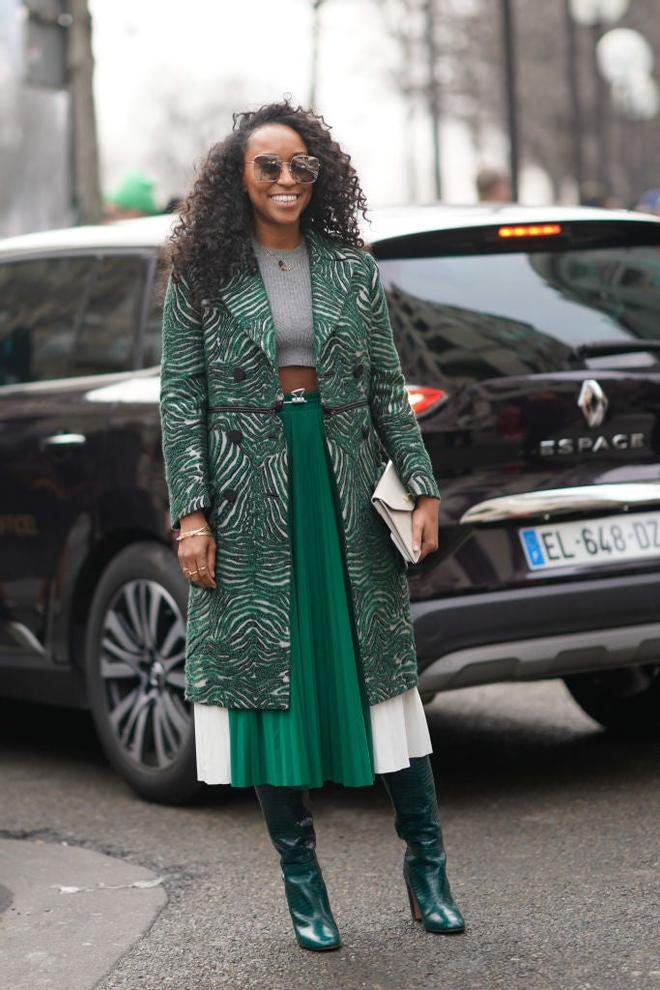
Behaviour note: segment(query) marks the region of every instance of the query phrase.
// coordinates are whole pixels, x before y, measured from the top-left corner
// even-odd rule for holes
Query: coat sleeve
[[[365,251],[364,255],[368,268],[368,344],[371,367],[370,406],[373,419],[384,447],[405,487],[414,495],[427,495],[440,498],[440,494],[418,422],[409,401],[399,357],[395,346],[389,312],[377,262]]]
[[[205,359],[200,315],[193,305],[190,287],[183,276],[176,282],[170,274],[166,289],[163,312],[160,393],[160,414],[162,445],[166,481],[169,493],[171,525],[173,529],[180,529],[180,519],[193,511],[208,509],[212,504],[208,462],[206,412],[207,395]]]

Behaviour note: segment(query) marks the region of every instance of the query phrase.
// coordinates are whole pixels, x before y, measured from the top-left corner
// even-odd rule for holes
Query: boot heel
[[[406,879],[406,887],[408,895],[412,919],[421,922],[422,919],[420,910],[418,906],[411,888]]]

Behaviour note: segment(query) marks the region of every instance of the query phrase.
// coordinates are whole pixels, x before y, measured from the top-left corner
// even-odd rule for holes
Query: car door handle
[[[79,433],[63,433],[65,432],[50,435],[42,439],[42,447],[65,446],[81,446],[86,443],[86,436]]]

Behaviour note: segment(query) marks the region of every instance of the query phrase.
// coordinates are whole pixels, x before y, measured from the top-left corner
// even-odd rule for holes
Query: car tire
[[[620,735],[651,737],[660,737],[660,664],[650,664],[612,670],[572,675],[563,679],[573,698],[586,713],[606,728]]]
[[[171,550],[159,543],[142,541],[122,549],[105,569],[94,594],[85,636],[85,662],[88,699],[99,738],[108,759],[117,772],[143,798],[157,803],[178,804],[189,801],[203,786],[197,781],[192,707],[184,699],[185,620],[189,585],[182,575]]]

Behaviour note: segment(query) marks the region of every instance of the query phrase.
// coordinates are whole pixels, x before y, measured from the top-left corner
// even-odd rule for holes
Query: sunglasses
[[[287,163],[291,177],[298,183],[313,183],[318,177],[321,164],[320,160],[316,157],[303,154],[295,154]],[[284,163],[280,156],[272,154],[261,154],[250,160],[253,165],[255,180],[272,183],[277,181],[280,177]]]

